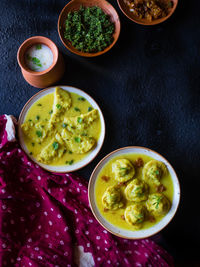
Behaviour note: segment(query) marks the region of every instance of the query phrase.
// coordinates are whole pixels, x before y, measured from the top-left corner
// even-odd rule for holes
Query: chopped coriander
[[[72,154],[72,151],[68,151],[69,154]]]
[[[36,134],[38,137],[42,137],[42,132],[38,130],[37,129]]]
[[[36,117],[36,120],[39,120],[40,118],[40,116],[38,114]]]
[[[31,122],[33,120],[30,119],[27,121]]]
[[[82,133],[81,136],[87,136],[87,133]]]
[[[41,48],[41,44],[37,44],[36,46],[36,50],[40,50]]]
[[[31,60],[36,66],[41,67],[42,67],[42,65],[39,59],[35,57],[32,57]]]
[[[78,112],[80,112],[80,109],[78,107],[74,107],[74,110]]]
[[[104,50],[107,47],[113,42],[113,35],[115,27],[109,16],[100,8],[96,6],[89,7],[85,7],[81,6],[79,10],[68,13],[65,23],[65,27],[64,38],[70,41],[73,46],[77,49],[84,52],[93,53]]]
[[[34,142],[30,143],[33,145],[31,146],[35,146],[35,143]]]
[[[83,119],[80,117],[78,117],[77,120],[78,123],[82,123]]]
[[[40,103],[38,103],[37,106],[42,106],[42,104]]]
[[[62,125],[63,128],[66,128],[67,126],[66,122],[65,124],[64,122]]]
[[[71,161],[66,161],[66,164],[71,165],[74,163],[74,160],[69,160]]]
[[[51,110],[50,109],[49,114],[52,114],[53,112],[53,110]]]
[[[55,142],[52,144],[55,151],[56,150],[60,147],[59,146],[58,142]]]
[[[157,170],[156,169],[155,174],[159,175],[159,170]]]
[[[81,142],[81,138],[80,137],[76,137],[74,138],[75,142],[80,143]]]
[[[32,155],[34,153],[31,152],[28,154]]]
[[[88,107],[88,111],[91,111],[93,108],[92,107]]]
[[[79,97],[78,100],[81,101],[85,101],[85,98],[83,97]]]
[[[61,109],[61,105],[60,104],[56,104],[56,107],[59,109]]]

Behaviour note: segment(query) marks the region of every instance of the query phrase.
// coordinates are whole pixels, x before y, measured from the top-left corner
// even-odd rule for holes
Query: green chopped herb
[[[82,133],[81,136],[87,136],[87,133]]]
[[[52,114],[53,112],[53,110],[51,110],[50,109],[49,114]]]
[[[90,112],[93,108],[92,107],[88,107],[88,111]]]
[[[38,103],[37,106],[42,106],[42,104],[40,103]]]
[[[74,138],[75,142],[80,143],[81,142],[81,138],[80,137],[76,137]]]
[[[33,120],[30,119],[27,121],[31,122]]]
[[[38,114],[36,117],[36,120],[39,120],[40,118],[40,116]]]
[[[78,123],[82,123],[83,119],[80,117],[78,117],[77,120]]]
[[[96,6],[89,7],[85,7],[81,6],[79,10],[73,12],[69,12],[67,18],[65,22],[65,27],[64,38],[70,41],[73,46],[77,49],[84,52],[93,53],[100,51],[102,51],[107,47],[113,42],[113,35],[115,28],[114,24],[110,21],[110,16],[105,13],[102,9]]]
[[[159,175],[159,170],[157,170],[156,169],[155,174]]]
[[[69,154],[72,154],[72,151],[68,151]]]
[[[62,125],[63,128],[66,128],[67,126],[66,122],[65,124],[64,122]]]
[[[66,161],[66,164],[71,165],[74,163],[74,160],[69,160],[71,161]]]
[[[36,50],[40,50],[41,48],[41,44],[37,44],[36,46]]]
[[[35,143],[34,142],[30,143],[33,145],[31,146],[35,146]]]
[[[42,137],[42,132],[38,130],[37,129],[36,134],[38,137]]]
[[[55,142],[52,144],[55,151],[56,150],[60,147],[59,146],[58,142]]]
[[[80,112],[80,109],[78,107],[74,107],[74,110],[78,112]]]
[[[32,155],[34,153],[31,152],[28,154]]]
[[[59,109],[61,109],[61,105],[60,104],[56,104],[56,107]]]
[[[79,97],[78,100],[81,101],[85,101],[85,98],[83,97]]]
[[[39,59],[35,57],[32,57],[31,61],[37,66],[40,67],[42,67],[42,65]]]

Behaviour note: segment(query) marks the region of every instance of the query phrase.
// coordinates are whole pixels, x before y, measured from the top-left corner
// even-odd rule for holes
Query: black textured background
[[[114,0],[110,0],[119,13],[121,21],[121,34],[119,40],[109,53],[96,58],[82,58],[74,55],[66,50],[59,39],[57,32],[57,22],[60,11],[68,1],[58,0],[0,0],[0,114],[6,113],[18,116],[23,106],[30,97],[39,91],[25,82],[18,67],[16,56],[18,48],[23,41],[30,36],[41,35],[48,37],[54,41],[65,56],[67,68],[64,78],[59,83],[81,88],[91,95],[99,104],[104,114],[107,128],[105,142],[100,154],[90,165],[78,172],[88,180],[93,169],[100,159],[108,153],[117,148],[129,145],[137,145],[149,147],[159,152],[169,160],[177,172],[181,183],[182,195],[180,207],[174,219],[162,233],[165,240],[163,244],[173,255],[175,259],[182,266],[193,266],[194,261],[200,267],[199,253],[200,226],[200,197],[200,144],[199,140],[200,134],[200,20],[199,12],[200,1],[181,0],[175,13],[168,21],[158,26],[146,27],[138,25],[130,21],[122,14]]]

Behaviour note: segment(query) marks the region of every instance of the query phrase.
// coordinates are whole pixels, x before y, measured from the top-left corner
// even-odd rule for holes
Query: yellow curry
[[[167,214],[170,209],[173,198],[173,183],[169,172],[165,164],[150,157],[142,154],[127,154],[125,155],[116,157],[109,161],[103,168],[97,178],[95,186],[95,201],[100,212],[107,221],[120,228],[134,231],[151,227],[157,223]]]
[[[26,115],[25,121],[21,126],[25,143],[28,149],[30,154],[42,163],[50,165],[70,165],[83,159],[95,146],[100,135],[101,125],[98,110],[94,109],[88,101],[81,96],[74,93],[70,93],[56,86],[54,93],[50,93],[42,97],[33,104]]]

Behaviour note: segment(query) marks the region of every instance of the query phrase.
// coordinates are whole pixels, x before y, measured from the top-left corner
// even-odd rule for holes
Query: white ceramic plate
[[[94,170],[90,178],[89,187],[88,191],[89,197],[90,206],[94,215],[100,224],[107,230],[113,234],[124,238],[133,239],[139,239],[148,237],[154,235],[160,231],[171,221],[175,214],[177,210],[179,204],[180,198],[180,187],[178,179],[176,174],[173,168],[170,164],[166,159],[156,152],[147,148],[134,146],[127,147],[121,148],[112,152],[102,159],[98,164]],[[152,227],[144,230],[133,231],[121,229],[113,225],[106,220],[101,214],[98,209],[95,198],[95,186],[97,178],[100,172],[105,165],[113,158],[117,156],[120,156],[124,154],[134,154],[134,153],[147,155],[157,160],[164,162],[168,169],[171,175],[173,183],[174,188],[174,192],[172,205],[170,210],[162,220]]]
[[[81,90],[73,87],[67,86],[58,86],[65,90],[69,92],[75,93],[85,98],[93,107],[99,111],[99,114],[101,122],[101,133],[99,139],[95,148],[82,160],[76,163],[76,162],[72,165],[52,166],[38,162],[34,157],[30,155],[28,150],[24,142],[23,138],[23,134],[20,126],[25,120],[27,113],[30,108],[37,100],[46,95],[54,92],[55,91],[55,87],[50,87],[46,89],[42,90],[30,98],[23,108],[20,114],[18,122],[18,133],[20,144],[22,148],[31,159],[43,168],[52,172],[58,172],[62,173],[67,172],[71,172],[79,169],[86,166],[88,164],[96,157],[100,150],[103,144],[105,135],[105,123],[103,115],[98,105],[94,100],[93,98],[88,95],[88,94]]]

